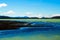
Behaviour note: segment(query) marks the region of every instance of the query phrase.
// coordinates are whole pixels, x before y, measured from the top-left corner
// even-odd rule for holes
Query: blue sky
[[[0,15],[11,16],[30,16],[28,17],[35,16],[39,17],[44,16],[49,16],[56,15],[60,15],[60,0],[0,0]]]

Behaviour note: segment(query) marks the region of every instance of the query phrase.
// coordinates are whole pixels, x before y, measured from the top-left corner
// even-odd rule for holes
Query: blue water
[[[10,37],[19,36],[27,36],[31,35],[42,34],[47,36],[50,35],[50,36],[53,35],[60,35],[60,23],[48,23],[44,22],[45,25],[53,25],[53,27],[49,28],[51,27],[44,27],[46,28],[40,27],[35,27],[37,28],[31,27],[32,28],[28,27],[21,27],[20,29],[12,30],[0,30],[0,38]],[[33,22],[38,24],[40,22]],[[42,22],[41,24],[43,24]]]

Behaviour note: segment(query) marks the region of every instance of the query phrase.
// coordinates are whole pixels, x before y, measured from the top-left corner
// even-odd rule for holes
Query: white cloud
[[[60,16],[60,14],[53,14],[52,17],[55,16]]]
[[[0,15],[9,16],[15,16],[16,15],[14,11],[13,10],[9,10],[9,11],[1,13]]]
[[[8,16],[15,17],[22,17],[26,16],[31,17],[36,17],[40,18],[43,17],[50,17],[48,18],[55,16],[60,16],[60,14],[56,14],[48,15],[44,15],[41,13],[36,13],[36,14],[31,12],[21,13],[16,13],[15,11],[11,10],[10,10],[6,12],[0,12],[0,15]]]
[[[7,11],[9,12],[5,12],[8,14],[14,14],[16,13],[12,10]]]
[[[35,14],[31,12],[27,12],[26,11],[25,16],[32,17],[37,17],[41,18],[42,16],[42,14]]]
[[[32,16],[32,12],[27,12],[26,11],[25,16],[31,17]]]
[[[6,3],[2,3],[1,2],[0,7],[6,7],[8,5]]]
[[[2,16],[6,16],[15,17],[19,17],[22,16],[20,17],[26,16],[19,13],[17,13],[13,10],[10,10],[6,12],[0,12],[1,17]]]

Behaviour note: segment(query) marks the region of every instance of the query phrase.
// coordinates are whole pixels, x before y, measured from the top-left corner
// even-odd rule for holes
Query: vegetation
[[[55,16],[51,18],[60,19],[60,16]]]
[[[12,37],[11,37],[7,38],[9,37],[5,38],[0,38],[2,40],[60,40],[60,35],[53,35],[49,37],[48,35],[48,37],[43,35],[33,35],[29,36],[25,37],[27,36],[23,37],[25,36],[18,37],[20,36]]]
[[[35,21],[41,22],[39,21],[46,22],[60,22],[60,19],[0,19],[1,20],[11,20],[15,21],[13,20],[18,21],[24,21],[35,22],[33,21],[37,22]]]

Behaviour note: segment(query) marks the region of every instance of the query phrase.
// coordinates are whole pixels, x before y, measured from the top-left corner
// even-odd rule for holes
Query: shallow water
[[[19,29],[13,30],[0,30],[0,40],[60,40],[60,23],[50,23],[48,24],[53,24],[55,26],[51,28],[47,27],[43,28],[41,27],[33,28],[35,27],[28,28],[30,27],[23,27]]]

